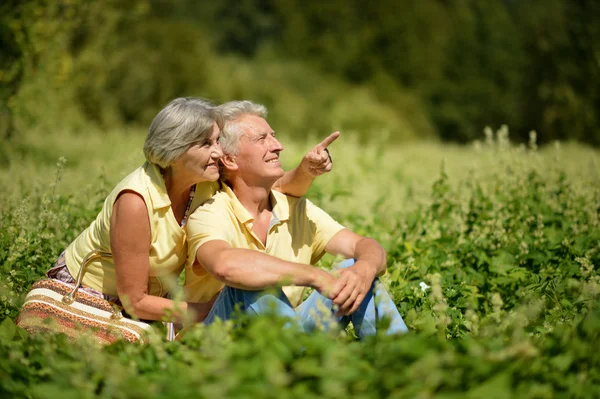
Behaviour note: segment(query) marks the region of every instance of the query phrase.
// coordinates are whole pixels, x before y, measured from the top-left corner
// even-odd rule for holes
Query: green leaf
[[[491,258],[490,263],[490,271],[502,276],[507,276],[510,271],[515,267],[515,260],[513,255],[505,251],[501,251],[498,255]]]
[[[467,398],[506,399],[509,399],[513,397],[510,386],[511,386],[511,379],[508,373],[504,372],[493,377],[486,381],[482,384],[468,392]]]
[[[30,334],[29,332],[22,328],[18,326],[16,326],[16,331],[22,341],[28,338]]]
[[[435,320],[432,314],[428,312],[423,312],[417,318],[412,325],[416,330],[426,335],[430,335],[436,333],[436,325]]]
[[[573,361],[573,357],[570,353],[566,353],[557,356],[551,359],[551,362],[559,371],[564,372],[569,368]]]
[[[15,335],[17,331],[17,327],[11,318],[6,318],[0,325],[0,340],[5,341],[11,341]]]

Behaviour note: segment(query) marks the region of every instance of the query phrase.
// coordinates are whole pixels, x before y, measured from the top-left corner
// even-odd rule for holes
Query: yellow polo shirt
[[[71,275],[76,278],[83,260],[89,252],[94,250],[111,253],[110,236],[110,222],[114,203],[120,193],[125,190],[130,190],[142,195],[147,208],[151,231],[151,241],[149,257],[150,266],[148,290],[148,295],[163,296],[176,284],[178,276],[183,269],[187,254],[187,230],[180,227],[172,211],[164,180],[157,166],[147,162],[122,180],[107,197],[101,210],[97,217],[67,248],[65,252],[66,265]],[[83,278],[83,284],[105,294],[117,296],[115,268],[112,258],[94,260],[89,263]],[[218,182],[204,182],[197,185],[190,212],[211,197],[219,187]]]
[[[229,186],[222,184],[221,190],[214,195],[212,199],[201,206],[191,215],[188,224],[189,239],[188,243],[189,253],[185,271],[185,290],[188,300],[194,302],[207,302],[225,286],[215,279],[198,264],[194,265],[197,249],[205,243],[214,240],[224,240],[233,247],[256,250],[289,261],[307,264],[314,264],[324,255],[326,245],[334,235],[344,228],[325,212],[304,198],[291,197],[276,191],[271,191],[270,197],[273,208],[273,214],[268,233],[265,246],[252,231],[253,218],[239,201]],[[297,306],[301,301],[304,287],[283,287],[293,306]]]

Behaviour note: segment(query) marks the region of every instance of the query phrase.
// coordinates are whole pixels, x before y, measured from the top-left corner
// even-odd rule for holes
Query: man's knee
[[[280,288],[275,288],[262,291],[255,291],[237,290],[243,297],[244,306],[247,312],[251,314],[261,315],[264,314],[273,314],[285,317],[295,317],[295,312],[287,297]]]
[[[214,314],[208,316],[217,316],[222,319],[227,320],[233,315],[236,309],[249,314],[259,315],[260,314],[275,314],[286,317],[291,317],[296,314],[289,301],[281,289],[269,289],[265,291],[252,291],[226,286],[217,299],[211,311]],[[213,319],[208,317],[209,321],[206,324]]]

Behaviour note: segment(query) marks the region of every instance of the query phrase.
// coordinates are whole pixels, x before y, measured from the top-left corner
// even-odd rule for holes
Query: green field
[[[94,218],[111,187],[142,162],[143,130],[131,130],[77,134],[31,133],[4,150],[8,161],[0,170],[0,296],[0,397],[47,398],[229,397],[242,398],[374,398],[379,397],[508,398],[600,397],[600,274],[600,152],[577,144],[548,145],[539,151],[533,141],[527,146],[511,146],[503,129],[468,147],[427,143],[390,144],[374,135],[363,145],[347,134],[331,146],[335,171],[317,180],[307,196],[347,227],[378,239],[388,251],[388,272],[383,278],[411,331],[405,336],[355,340],[352,331],[304,335],[282,327],[282,322],[268,317],[241,321],[243,329],[226,324],[195,328],[182,342],[166,342],[157,334],[147,346],[118,343],[100,350],[84,340],[72,343],[61,336],[30,336],[13,325],[21,302],[31,283],[42,276],[65,246]],[[315,137],[303,142],[286,142],[282,158],[289,169],[319,138]],[[322,265],[328,267],[335,259],[323,258]]]

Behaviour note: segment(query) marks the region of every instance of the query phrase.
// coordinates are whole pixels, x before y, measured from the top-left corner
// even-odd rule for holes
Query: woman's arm
[[[212,304],[190,304],[183,302],[177,303],[169,299],[147,294],[150,267],[149,260],[151,237],[150,225],[146,205],[143,198],[137,193],[130,191],[123,191],[115,201],[111,218],[111,246],[116,275],[116,282],[118,295],[127,312],[141,319],[154,320],[162,320],[171,312],[171,321],[181,321],[188,316],[192,316],[197,320],[202,320],[208,313]]]
[[[315,177],[319,176],[331,170],[332,166],[331,158],[326,150],[328,146],[336,140],[340,134],[339,132],[334,132],[324,140],[308,152],[303,158],[299,166],[294,169],[287,172],[274,184],[274,189],[289,195],[299,197],[304,196],[310,187]]]

